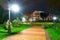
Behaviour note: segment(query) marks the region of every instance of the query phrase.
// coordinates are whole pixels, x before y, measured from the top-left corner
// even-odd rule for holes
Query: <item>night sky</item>
[[[36,10],[44,11],[48,10],[48,2],[45,0],[10,0],[10,2],[13,2],[11,3],[16,2],[22,7],[22,11],[28,12],[32,12]],[[2,5],[6,10],[7,6],[7,0],[2,0],[4,1],[0,1],[0,5]],[[57,12],[55,9],[49,12],[56,14]]]
[[[26,0],[21,2],[23,5],[23,9],[24,7],[25,11],[31,11],[38,10],[42,10],[40,11],[45,10],[43,11],[47,10],[48,6],[48,4],[46,0]]]

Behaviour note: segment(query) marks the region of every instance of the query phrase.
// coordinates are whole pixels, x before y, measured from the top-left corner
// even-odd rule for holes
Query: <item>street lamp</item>
[[[22,22],[25,22],[26,20],[26,18],[24,17],[22,17]]]
[[[57,17],[53,17],[53,20],[57,20]]]
[[[56,22],[57,21],[57,17],[55,17],[57,16],[53,17],[53,22]]]
[[[54,22],[53,26],[55,29],[56,25],[57,17],[55,17],[57,16],[53,17],[53,22]]]
[[[11,11],[18,12],[20,10],[18,5],[16,4],[12,4],[14,5],[9,5],[8,12],[9,10],[9,22],[8,31],[9,35],[11,33],[10,22],[10,15]]]
[[[12,6],[11,4],[10,10],[15,11],[13,12],[17,12],[21,9],[19,9],[19,5],[15,4],[13,4]]]

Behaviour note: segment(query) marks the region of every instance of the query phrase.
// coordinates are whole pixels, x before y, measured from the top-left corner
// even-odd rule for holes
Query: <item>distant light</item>
[[[58,17],[53,17],[53,20],[56,20],[57,18]]]
[[[26,20],[26,18],[24,17],[22,17],[22,22],[25,22]]]
[[[14,4],[10,6],[10,10],[15,11],[13,12],[18,12],[20,9],[19,5],[15,4]]]

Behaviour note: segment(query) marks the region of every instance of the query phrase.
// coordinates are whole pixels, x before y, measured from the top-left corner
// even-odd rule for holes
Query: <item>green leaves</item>
[[[9,11],[5,10],[1,5],[0,7],[0,23],[2,23],[7,20],[8,17],[8,13],[7,12]]]

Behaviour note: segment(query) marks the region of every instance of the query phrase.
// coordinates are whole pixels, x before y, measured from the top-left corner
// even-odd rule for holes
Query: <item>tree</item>
[[[57,15],[59,19],[60,22],[60,0],[47,0],[48,4],[48,7],[49,11],[53,10],[57,10]]]
[[[60,0],[47,0],[49,7],[50,8],[55,8],[60,9]]]
[[[18,27],[19,27],[21,22],[18,16],[16,19],[14,19],[12,23],[13,23],[13,26]]]
[[[5,20],[6,21],[8,19],[8,15],[7,12],[9,11],[5,10],[4,9],[1,5],[0,7],[0,24],[3,24]]]
[[[6,22],[8,18],[8,11],[6,10],[1,6],[0,7],[0,24],[3,24],[3,28],[6,30],[7,30],[6,26]]]
[[[46,17],[50,14],[48,13],[40,13],[41,18],[42,16],[43,21],[45,21]]]
[[[0,23],[4,22],[3,21],[2,18],[3,20],[3,11],[4,11],[1,5],[0,7]]]

